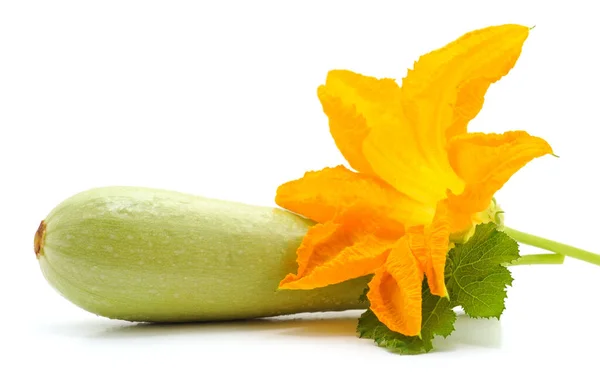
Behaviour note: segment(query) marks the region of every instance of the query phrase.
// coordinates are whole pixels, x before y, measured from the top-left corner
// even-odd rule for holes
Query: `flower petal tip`
[[[443,292],[442,291],[438,296],[442,298],[446,298],[444,299],[450,300],[450,298],[449,293],[447,288],[444,283]]]
[[[294,286],[295,281],[297,280],[297,276],[294,274],[289,273],[283,280],[281,280],[278,286],[278,290],[289,290],[296,289],[298,288]]]
[[[445,285],[444,284],[442,289],[442,287],[439,287],[437,290],[429,288],[432,295],[438,296],[441,298],[445,298],[449,299],[449,294],[447,289]]]

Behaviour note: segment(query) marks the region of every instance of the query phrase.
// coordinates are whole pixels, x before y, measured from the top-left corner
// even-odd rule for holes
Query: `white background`
[[[0,7],[0,344],[0,380],[21,380],[28,376],[43,380],[196,379],[407,379],[490,379],[525,376],[570,376],[574,379],[595,380],[600,348],[599,310],[600,268],[570,259],[562,266],[515,267],[515,280],[502,322],[458,320],[456,333],[448,340],[436,340],[437,350],[425,356],[395,356],[354,335],[356,313],[310,317],[300,320],[151,328],[95,317],[61,298],[44,280],[32,250],[33,235],[40,220],[60,201],[90,187],[113,185],[151,186],[262,205],[274,205],[275,187],[308,171],[345,162],[332,141],[315,90],[332,68],[350,69],[368,75],[401,79],[415,59],[473,29],[507,22],[535,26],[513,71],[489,90],[483,112],[469,125],[472,132],[523,129],[547,139],[561,159],[549,156],[536,160],[516,175],[498,194],[509,226],[599,252],[597,194],[600,88],[598,41],[600,30],[593,1],[397,1],[393,2],[363,1],[268,2],[255,0],[234,2],[130,1],[2,1]]]

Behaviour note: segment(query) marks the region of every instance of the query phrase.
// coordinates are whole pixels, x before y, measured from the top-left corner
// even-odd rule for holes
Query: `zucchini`
[[[114,319],[142,322],[182,322],[244,319],[320,311],[335,311],[367,308],[359,298],[366,286],[367,279],[361,278],[314,290],[277,290],[278,283],[286,274],[297,271],[296,251],[308,229],[314,222],[282,209],[212,199],[166,190],[132,187],[105,187],[92,189],[72,196],[55,207],[41,223],[34,239],[34,248],[44,277],[57,291],[74,304],[94,314]]]

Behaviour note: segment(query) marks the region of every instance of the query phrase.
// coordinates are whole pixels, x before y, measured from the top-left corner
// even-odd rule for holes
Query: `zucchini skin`
[[[368,284],[365,277],[313,290],[277,290],[278,283],[286,274],[297,271],[296,252],[308,228],[315,223],[283,209],[244,204],[208,198],[166,190],[135,187],[105,187],[92,189],[72,196],[54,208],[40,226],[35,239],[36,253],[44,277],[57,291],[74,304],[94,314],[114,319],[143,322],[187,322],[243,319],[274,316],[305,312],[332,311],[368,308],[359,298]]]

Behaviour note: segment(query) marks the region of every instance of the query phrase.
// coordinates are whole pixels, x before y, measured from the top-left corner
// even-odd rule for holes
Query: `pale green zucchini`
[[[76,195],[58,205],[42,223],[35,237],[35,250],[43,273],[48,282],[67,299],[89,312],[106,317],[131,321],[174,322],[241,319],[318,311],[333,311],[366,308],[358,299],[367,284],[364,278],[310,291],[277,290],[278,283],[286,274],[296,270],[296,250],[312,222],[287,211],[276,208],[253,206],[163,190],[131,187],[109,187],[93,189]]]

